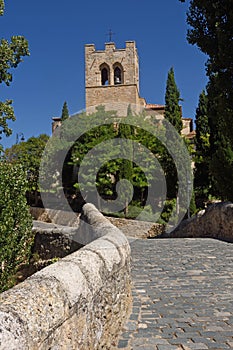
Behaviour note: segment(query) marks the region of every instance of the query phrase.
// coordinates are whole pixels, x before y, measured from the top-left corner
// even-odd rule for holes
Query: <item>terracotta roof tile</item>
[[[166,107],[164,105],[154,104],[146,104],[145,108],[148,109],[163,109]]]

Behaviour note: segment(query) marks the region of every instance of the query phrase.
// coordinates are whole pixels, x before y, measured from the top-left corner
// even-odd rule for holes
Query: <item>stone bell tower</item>
[[[116,49],[115,44],[111,42],[105,44],[105,50],[96,50],[94,44],[89,44],[85,45],[85,80],[86,108],[87,112],[93,112],[94,106],[105,105],[107,110],[111,109],[116,111],[123,116],[126,116],[128,104],[133,110],[135,105],[145,107],[146,103],[144,99],[139,96],[139,67],[138,56],[135,41],[127,41],[125,49]]]

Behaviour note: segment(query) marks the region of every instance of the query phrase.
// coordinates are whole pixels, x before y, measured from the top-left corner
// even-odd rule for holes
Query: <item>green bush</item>
[[[0,162],[0,293],[14,285],[14,276],[19,266],[23,263],[28,263],[29,258],[33,241],[32,228],[32,219],[26,201],[25,195],[27,187],[26,175],[21,166],[17,164],[12,164],[4,162]]]

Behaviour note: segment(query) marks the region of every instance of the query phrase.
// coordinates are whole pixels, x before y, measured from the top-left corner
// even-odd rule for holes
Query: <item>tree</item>
[[[212,173],[217,193],[223,200],[228,200],[233,201],[233,191],[232,187],[233,179],[233,174],[232,170],[233,166],[233,129],[232,125],[233,105],[232,106],[233,96],[232,91],[226,92],[230,97],[223,96],[224,84],[226,83],[218,76],[214,77],[211,77],[207,88],[209,101],[208,108],[208,114],[210,129],[210,152],[211,156],[210,161],[210,172]],[[231,97],[232,101],[229,101]]]
[[[208,103],[208,98],[206,94],[205,90],[203,90],[199,97],[199,101],[198,106],[196,110],[196,121],[195,119],[196,127],[196,137],[195,142],[196,148],[196,152],[198,156],[203,156],[204,158],[205,154],[207,154],[209,147],[209,140],[210,128],[209,128],[207,111]]]
[[[19,164],[6,163],[3,160],[0,165],[0,293],[14,285],[14,276],[19,266],[29,262],[31,250],[31,246],[33,242],[32,223],[32,219],[27,206],[25,194],[27,187],[26,175],[25,172]]]
[[[179,134],[180,134],[183,126],[182,122],[181,109],[179,103],[181,99],[180,97],[180,93],[178,89],[175,81],[174,70],[172,67],[168,73],[166,85],[165,100],[165,111],[164,116],[174,127]],[[178,187],[177,171],[172,158],[166,149],[162,153],[161,161],[162,160],[165,171],[167,184],[167,192],[168,198],[176,198]],[[173,141],[170,134],[166,134],[167,143],[173,144]]]
[[[231,185],[233,181],[233,174],[232,170],[233,162],[233,125],[232,121],[233,109],[233,88],[232,84],[233,78],[233,43],[232,39],[233,35],[233,15],[232,0],[215,1],[205,0],[191,0],[187,18],[187,22],[190,26],[187,37],[190,44],[197,45],[202,52],[208,55],[207,68],[207,74],[209,81],[207,86],[208,102],[208,107],[207,111],[210,129],[210,170],[213,175],[218,190],[223,199],[233,200],[233,189]]]
[[[39,183],[38,185],[39,177],[39,172],[41,159],[44,149],[49,138],[49,136],[42,134],[37,137],[30,137],[27,141],[18,143],[14,145],[10,148],[6,150],[4,156],[7,162],[20,164],[24,170],[27,174],[28,186],[28,190],[30,194],[34,194],[36,202],[38,197],[37,193],[39,190]]]
[[[103,106],[99,106],[94,113],[90,114],[83,113],[69,118],[62,125],[63,134],[57,133],[50,139],[43,157],[43,164],[41,172],[41,189],[48,194],[56,193],[57,199],[59,194],[67,194],[74,199],[72,204],[76,205],[78,201],[90,201],[96,204],[105,213],[125,214],[129,217],[140,215],[146,207],[150,210],[150,214],[157,214],[152,218],[157,220],[163,203],[166,199],[166,183],[164,175],[174,181],[174,176],[169,173],[170,169],[167,165],[166,152],[166,132],[170,130],[165,124],[165,120],[155,120],[154,116],[149,116],[142,113],[131,115],[130,109],[128,118],[118,116],[116,111],[105,111]],[[181,151],[184,146],[183,141],[172,126],[166,121],[169,125],[173,141],[170,150],[174,149],[170,156],[169,161],[175,154],[172,171],[176,166],[184,168],[185,176],[188,162],[187,153]],[[175,198],[179,192],[181,213],[187,208],[186,202],[181,195],[180,189],[176,187],[170,189],[171,198]],[[179,177],[181,188],[186,186]],[[176,155],[178,149],[181,154]],[[171,210],[173,218],[175,212]],[[178,181],[176,176],[176,186]]]
[[[27,40],[22,36],[12,36],[10,43],[5,39],[1,39],[0,44],[0,83],[5,83],[8,87],[12,81],[12,76],[11,69],[16,68],[21,61],[23,56],[29,56],[28,44]],[[7,137],[11,135],[12,131],[8,126],[8,121],[10,120],[14,121],[15,117],[14,110],[12,106],[12,100],[7,100],[4,102],[0,102],[0,134],[4,133]],[[4,1],[0,0],[0,16],[4,15]],[[2,150],[2,146],[0,144],[0,151]]]
[[[133,114],[131,106],[131,104],[129,104],[127,108],[127,117],[134,115]]]
[[[69,118],[69,113],[68,108],[66,100],[63,105],[61,119],[61,121],[63,121]]]
[[[199,101],[198,106],[196,110],[196,135],[195,142],[196,150],[195,159],[194,182],[195,191],[197,196],[207,200],[210,192],[211,182],[211,176],[209,167],[210,157],[210,140],[209,142],[210,134],[210,127],[209,127],[207,111],[208,105],[208,98],[205,91],[203,90],[199,97]]]
[[[172,67],[168,73],[168,74],[166,86],[165,101],[165,112],[164,117],[175,127],[179,134],[181,132],[183,126],[182,121],[181,111],[179,103],[181,101],[180,94],[175,81],[174,73],[174,69]]]
[[[132,129],[130,125],[122,123],[119,123],[118,130],[118,137],[121,138],[128,140],[129,147],[128,147],[126,152],[124,146],[122,152],[122,157],[119,168],[119,180],[123,179],[128,180],[128,182],[122,182],[122,185],[123,184],[121,189],[123,198],[124,198],[124,213],[126,217],[128,213],[128,211],[129,199],[131,194],[130,192],[129,185],[129,181],[132,184],[133,176],[133,162],[129,159],[133,159],[133,144],[131,140],[130,142],[130,139],[132,135]],[[128,115],[132,115],[131,108],[129,104],[128,109]]]

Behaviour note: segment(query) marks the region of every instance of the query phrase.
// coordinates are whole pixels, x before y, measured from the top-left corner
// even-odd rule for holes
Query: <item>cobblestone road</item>
[[[233,244],[207,239],[161,239],[159,240],[137,240],[131,243],[132,254],[133,300],[132,312],[118,343],[118,349],[173,350],[199,350],[210,349],[214,350],[233,349]]]

